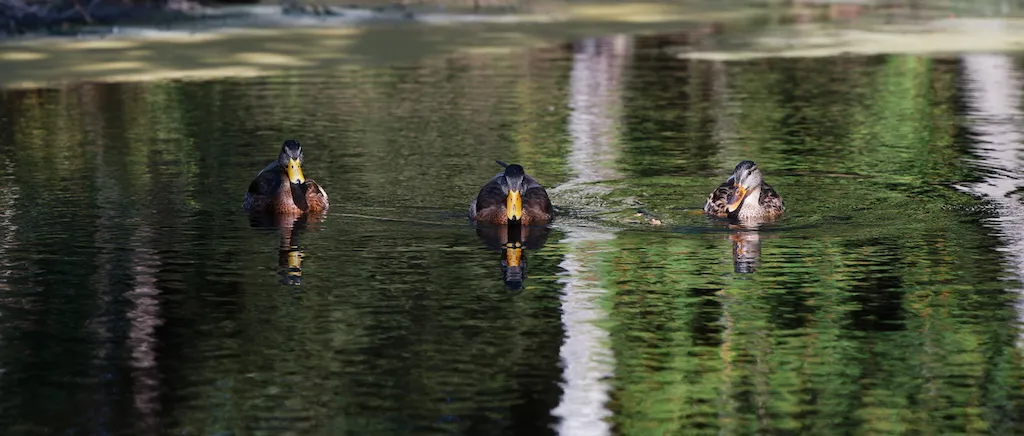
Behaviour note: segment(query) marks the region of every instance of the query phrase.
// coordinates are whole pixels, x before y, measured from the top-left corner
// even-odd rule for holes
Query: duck
[[[277,160],[265,167],[250,184],[244,200],[243,208],[251,212],[263,212],[285,214],[299,214],[309,212],[313,213],[326,211],[329,207],[329,200],[326,191],[312,179],[306,179],[302,170],[304,159],[301,143],[294,140],[285,140],[282,146]]]
[[[473,221],[498,225],[518,224],[526,226],[547,224],[554,219],[552,204],[544,187],[526,173],[523,167],[517,164],[508,164],[501,161],[495,161],[505,169],[495,176],[481,188],[480,192],[472,201],[469,208],[469,216]]]
[[[709,194],[704,209],[705,214],[721,218],[729,218],[741,220],[758,219],[768,219],[780,217],[786,209],[782,198],[771,186],[764,182],[763,177],[756,163],[749,160],[744,160],[737,164],[731,176]]]

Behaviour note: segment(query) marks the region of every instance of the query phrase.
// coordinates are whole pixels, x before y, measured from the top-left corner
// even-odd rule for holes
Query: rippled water
[[[244,80],[72,85],[57,89],[0,92],[0,410],[0,424],[11,434],[753,434],[1015,433],[1024,431],[1024,371],[1020,320],[1021,174],[1021,59],[1004,55],[854,57],[716,62],[675,59],[661,50],[669,38],[619,36],[503,54],[463,54],[404,65]],[[493,159],[519,163],[550,189],[560,219],[527,247],[524,290],[510,291],[504,282],[500,241],[466,223],[467,204],[482,184],[499,170]],[[329,191],[333,207],[323,220],[255,224],[239,209],[248,183],[289,137],[305,144],[306,173]],[[731,227],[698,214],[708,192],[742,159],[755,159],[788,204],[784,220],[754,230]]]

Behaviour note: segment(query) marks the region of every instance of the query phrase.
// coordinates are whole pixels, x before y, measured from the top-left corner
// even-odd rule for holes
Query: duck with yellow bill
[[[782,198],[771,186],[764,182],[762,174],[754,161],[744,160],[736,166],[731,176],[708,196],[704,209],[705,214],[722,218],[728,218],[741,220],[777,218],[783,214],[785,208]]]
[[[553,219],[552,205],[545,189],[534,179],[526,174],[522,166],[495,161],[506,169],[498,174],[482,187],[478,195],[470,204],[469,215],[473,221],[499,225],[514,224],[529,225],[545,225]]]
[[[262,170],[250,184],[244,200],[243,206],[247,211],[292,214],[327,211],[329,205],[328,196],[321,186],[311,179],[306,179],[302,170],[304,157],[300,142],[293,140],[288,140],[283,143],[277,159]]]

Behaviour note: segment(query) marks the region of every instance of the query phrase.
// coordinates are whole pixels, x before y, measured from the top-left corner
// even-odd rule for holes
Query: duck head
[[[293,140],[288,140],[283,143],[281,151],[278,158],[278,162],[281,167],[285,169],[289,182],[292,200],[298,209],[304,211],[308,211],[308,204],[306,200],[306,191],[305,178],[302,171],[303,155],[300,142]]]
[[[759,191],[763,180],[762,175],[757,166],[753,161],[746,160],[741,162],[736,166],[730,179],[733,184],[733,188],[727,198],[727,205],[726,210],[731,214],[738,210],[742,205],[745,199],[751,194]]]
[[[523,209],[522,192],[524,189],[525,172],[522,166],[515,164],[511,164],[506,167],[501,184],[502,188],[506,195],[506,210],[508,220],[517,222],[521,220],[523,215]]]
[[[278,158],[278,162],[286,171],[289,181],[293,184],[303,184],[305,180],[302,170],[303,156],[301,145],[298,141],[292,140],[288,140],[283,143],[281,151]]]

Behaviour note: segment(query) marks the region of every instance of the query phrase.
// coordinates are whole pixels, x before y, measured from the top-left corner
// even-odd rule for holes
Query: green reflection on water
[[[558,204],[565,217],[541,248],[529,250],[526,290],[509,294],[502,284],[499,255],[463,219],[468,201],[498,168],[493,159],[518,162],[549,187],[570,181],[570,46],[559,46],[510,54],[459,56],[394,67],[345,70],[332,75],[186,83],[84,84],[57,90],[0,93],[0,156],[4,238],[0,248],[0,390],[0,421],[14,432],[131,432],[374,434],[454,432],[472,434],[550,434],[562,390],[563,321],[561,263],[571,246],[563,241],[574,226],[611,225],[615,238],[589,242],[588,271],[598,270],[615,362],[610,407],[617,434],[760,433],[1012,433],[1020,429],[1024,406],[1017,320],[998,239],[980,223],[993,215],[986,205],[947,186],[978,175],[964,163],[971,137],[961,122],[961,79],[956,60],[907,56],[755,61],[729,64],[674,59],[651,50],[637,50],[624,76],[617,168],[626,178],[595,183],[611,191]],[[307,174],[329,190],[333,207],[324,220],[292,232],[252,227],[240,209],[243,190],[286,138],[299,139],[307,152]],[[740,232],[693,213],[737,161],[754,158],[790,206],[785,219],[755,232]],[[301,286],[283,285],[282,246],[302,250]],[[629,223],[638,206],[664,222],[662,226]]]
[[[971,178],[965,160],[955,62],[903,56],[817,60],[768,60],[723,66],[659,59],[634,67],[642,81],[635,93],[669,90],[675,100],[638,99],[627,146],[626,170],[642,177],[615,183],[618,197],[642,200],[646,209],[670,223],[668,232],[621,231],[602,264],[609,293],[605,300],[617,363],[613,406],[618,433],[627,434],[741,433],[892,434],[1005,433],[1019,431],[1022,406],[1020,352],[1014,345],[1019,325],[1012,305],[1018,294],[1008,291],[1000,254],[991,248],[1001,244],[978,222],[991,216],[983,203],[949,188],[948,183]],[[730,231],[692,212],[701,207],[707,191],[726,176],[731,165],[744,157],[772,163],[766,179],[783,195],[789,208],[786,218],[757,232]],[[745,274],[726,260],[737,244],[757,249],[757,273]],[[735,239],[752,234],[757,244]],[[715,178],[684,176],[717,173]]]

